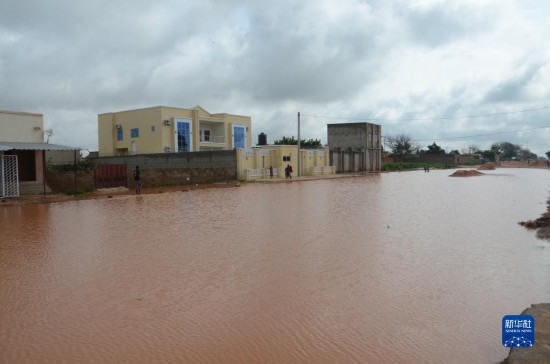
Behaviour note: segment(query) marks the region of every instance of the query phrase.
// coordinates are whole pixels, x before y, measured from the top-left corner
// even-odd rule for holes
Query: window
[[[118,131],[117,129],[117,139],[118,141],[122,141],[123,139],[123,130],[119,129]]]
[[[151,126],[151,132],[155,132],[155,126]]]
[[[188,152],[190,151],[190,147],[188,143],[189,140],[190,142],[190,131],[191,131],[189,122],[182,122],[178,121],[177,124],[177,132],[176,136],[177,146],[177,151],[180,152]]]
[[[135,128],[131,129],[131,138],[138,138],[139,136],[139,128]]]
[[[210,140],[210,130],[204,130],[204,140],[205,142],[209,142]]]
[[[233,148],[240,148],[244,149],[245,147],[245,141],[246,137],[245,132],[245,126],[237,124],[236,124],[234,125],[233,126]]]
[[[283,156],[283,161],[291,162],[290,161],[291,159],[290,158],[292,157],[288,156]]]

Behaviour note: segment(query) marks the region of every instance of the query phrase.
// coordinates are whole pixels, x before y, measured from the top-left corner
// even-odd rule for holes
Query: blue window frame
[[[118,141],[122,141],[123,139],[123,130],[119,129],[121,130],[117,130],[117,139]]]
[[[139,128],[135,128],[131,129],[131,138],[138,138],[139,136]]]
[[[233,129],[233,147],[236,148],[245,148],[245,127],[243,126],[234,126]]]
[[[188,122],[179,122],[178,120],[177,125],[177,151],[180,152],[186,152],[190,151],[189,140],[190,142],[190,123]]]

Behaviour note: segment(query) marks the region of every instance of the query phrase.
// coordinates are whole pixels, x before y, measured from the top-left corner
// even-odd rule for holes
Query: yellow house
[[[307,149],[302,149],[299,154],[301,158],[301,167],[302,169],[298,175],[298,147],[295,145],[264,145],[250,149],[245,149],[237,150],[237,159],[238,179],[245,181],[270,178],[270,166],[273,170],[274,178],[285,178],[285,169],[289,164],[292,168],[292,177],[303,176],[307,176],[330,175],[335,174],[335,169],[330,165],[329,152],[329,148]]]
[[[99,114],[98,121],[99,156],[154,153],[186,152],[216,150],[228,150],[236,148],[251,148],[251,117],[223,113],[211,114],[199,106],[189,109],[158,106],[149,108]]]

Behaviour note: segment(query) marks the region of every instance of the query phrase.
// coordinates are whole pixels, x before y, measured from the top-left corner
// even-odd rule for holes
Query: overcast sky
[[[510,141],[541,155],[550,149],[550,0],[467,0],[445,1],[431,0],[247,1],[41,0],[1,0],[0,5],[0,109],[43,113],[46,127],[55,131],[49,142],[97,150],[97,114],[159,105],[190,108],[198,104],[210,112],[224,112],[252,116],[253,142],[260,132],[267,133],[269,143],[283,136],[297,136],[296,114],[302,112],[302,139],[317,138],[326,143],[326,124],[358,121],[369,118],[382,125],[383,135],[408,134],[425,148],[434,141],[445,149],[465,149],[472,145],[487,149],[493,142]],[[519,130],[510,134],[487,135]],[[447,139],[473,135],[487,136]]]

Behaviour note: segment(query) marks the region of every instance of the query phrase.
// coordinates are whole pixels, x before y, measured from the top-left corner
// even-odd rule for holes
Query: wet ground
[[[450,171],[416,171],[293,183],[253,183],[237,187],[131,195],[102,196],[89,200],[4,206],[0,210],[0,301],[0,351],[2,362],[77,362],[81,363],[210,362],[499,362],[509,353],[500,343],[502,315],[516,314],[533,303],[549,302],[550,245],[516,223],[545,211],[550,175],[546,170],[493,170],[478,178],[449,178]]]

